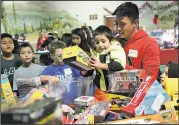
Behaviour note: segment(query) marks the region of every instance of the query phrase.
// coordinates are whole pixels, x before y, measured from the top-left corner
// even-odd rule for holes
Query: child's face
[[[34,56],[34,54],[31,49],[30,47],[25,47],[21,49],[20,53],[20,57],[23,63],[30,63],[32,60]]]
[[[61,49],[56,49],[55,53],[52,58],[53,58],[55,64],[58,64],[63,62],[62,55],[63,50],[60,48]]]
[[[81,39],[80,36],[73,34],[72,35],[72,41],[74,45],[79,45],[81,43]]]
[[[162,75],[161,76],[161,83],[163,86],[165,78],[166,77],[168,77],[168,67],[169,66],[165,67],[165,69]]]
[[[96,48],[99,53],[100,53],[104,52],[110,48],[111,44],[108,38],[104,35],[96,35],[94,39],[96,44]]]
[[[12,39],[7,37],[6,37],[2,39],[1,42],[1,46],[2,52],[8,53],[12,53],[12,52],[14,49],[14,44]]]

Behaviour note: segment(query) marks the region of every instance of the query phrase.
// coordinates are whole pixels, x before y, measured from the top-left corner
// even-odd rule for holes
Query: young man
[[[139,69],[144,69],[144,70],[146,74],[155,77],[153,78],[157,78],[159,70],[160,62],[159,47],[156,41],[155,41],[146,34],[143,30],[138,28],[139,22],[139,10],[136,4],[135,4],[131,2],[126,2],[117,7],[113,14],[114,15],[116,15],[116,24],[118,27],[119,33],[121,38],[126,40],[125,44],[124,42],[124,47],[126,54],[128,57],[129,64],[126,65],[126,69],[134,69],[132,68]]]

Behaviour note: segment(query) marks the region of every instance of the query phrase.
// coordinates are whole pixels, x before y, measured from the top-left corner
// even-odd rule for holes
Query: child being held
[[[102,26],[97,27],[94,32],[94,39],[96,46],[96,51],[97,51],[99,56],[94,58],[93,56],[89,61],[89,65],[95,68],[97,70],[87,71],[89,72],[84,71],[80,71],[83,76],[89,76],[93,74],[94,73],[96,73],[96,76],[94,80],[94,83],[97,87],[94,94],[95,98],[95,99],[103,101],[104,100],[106,100],[106,96],[105,93],[107,90],[109,85],[108,78],[109,77],[107,77],[109,73],[112,73],[116,71],[120,71],[124,69],[126,65],[126,55],[124,50],[118,41],[114,41],[112,37],[112,31],[107,27],[102,25]]]
[[[51,64],[52,65],[47,66],[44,71],[43,71],[41,75],[45,75],[56,76],[59,78],[61,83],[59,84],[63,84],[63,81],[70,80],[74,78],[81,77],[80,71],[79,71],[76,69],[64,64],[63,61],[62,56],[63,48],[65,48],[66,47],[64,42],[60,41],[55,41],[49,44],[49,50],[51,58],[55,61]],[[63,98],[62,99],[62,103],[66,104],[70,104],[72,100],[73,101],[76,98],[77,94],[77,88],[73,87],[76,85],[73,86],[73,82],[70,87],[72,87],[73,88],[69,88],[70,92],[64,94]]]
[[[31,63],[34,56],[34,51],[32,47],[29,42],[25,42],[21,44],[19,49],[19,53],[18,53],[23,63],[15,72],[14,75],[13,86],[13,90],[18,90],[18,86],[19,87],[23,85],[27,85],[23,88],[26,89],[27,91],[25,93],[19,92],[19,94],[20,96],[25,95],[31,90],[28,90],[28,87],[37,87],[41,85],[41,83],[48,81],[51,83],[59,82],[59,79],[57,77],[47,76],[39,76],[43,71],[45,67],[38,64]],[[32,78],[27,81],[19,82],[23,80],[21,79],[26,79],[28,78]],[[36,81],[33,82],[33,78],[35,78],[37,77]]]

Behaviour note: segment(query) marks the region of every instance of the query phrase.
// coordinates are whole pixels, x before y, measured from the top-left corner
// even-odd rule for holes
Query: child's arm
[[[60,82],[59,78],[55,76],[53,76],[41,75],[40,78],[41,83],[47,82],[48,81],[50,83],[56,83]]]

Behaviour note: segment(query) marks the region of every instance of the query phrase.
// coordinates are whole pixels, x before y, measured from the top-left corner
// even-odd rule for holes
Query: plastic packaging
[[[56,84],[49,84],[48,87],[48,91],[49,97],[53,97],[60,98],[61,96],[62,100],[62,104],[74,104],[74,99],[78,98],[78,97],[83,95],[84,96],[88,96],[90,92],[89,89],[90,91],[90,85],[92,81],[91,77],[77,77],[75,78],[67,79]]]

